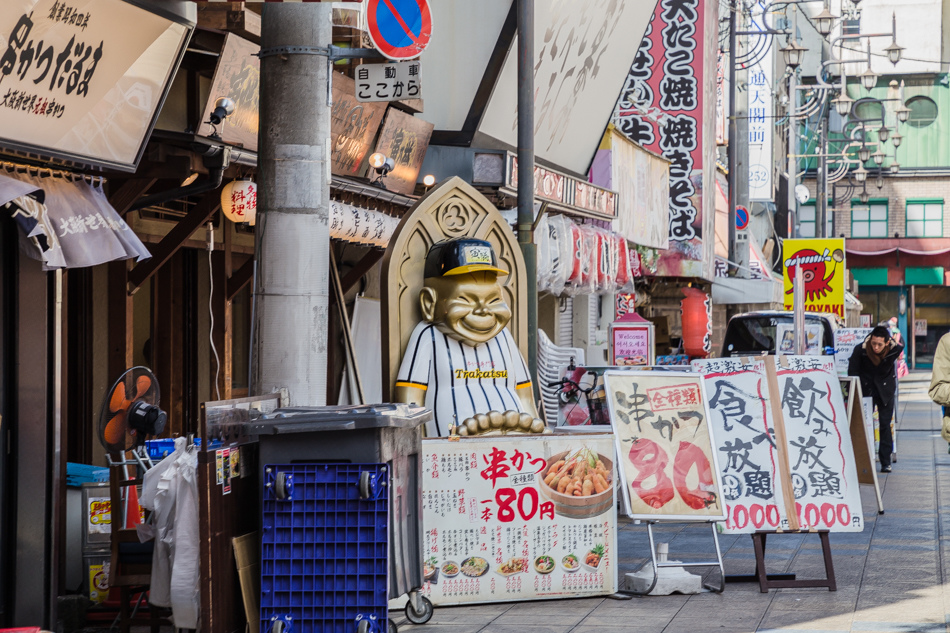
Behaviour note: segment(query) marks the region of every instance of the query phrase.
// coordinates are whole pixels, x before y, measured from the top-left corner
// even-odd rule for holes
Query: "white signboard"
[[[873,329],[869,327],[863,328],[841,328],[835,331],[835,358],[837,373],[841,376],[847,376],[849,360],[855,348],[861,345]]]
[[[798,521],[801,528],[844,532],[863,531],[863,518],[857,471],[849,427],[850,423],[833,358],[828,356],[778,356],[769,359],[776,364],[778,394],[771,394],[781,400],[788,459]],[[782,530],[790,528],[783,520]]]
[[[778,353],[785,354],[790,354],[794,353],[795,347],[795,338],[794,325],[787,323],[778,323],[776,326],[776,344],[778,349]],[[823,332],[820,324],[806,323],[806,354],[820,355],[822,351],[821,345]]]
[[[421,98],[421,63],[417,60],[413,61],[366,64],[359,65],[355,72],[355,87],[357,102],[383,102]]]
[[[928,323],[926,319],[914,319],[914,336],[927,336],[927,329]]]
[[[614,486],[614,439],[611,433],[576,436],[502,436],[423,440],[423,472],[424,584],[422,592],[438,605],[606,595],[617,590],[616,497]]]
[[[5,0],[0,19],[0,147],[25,150],[81,163],[134,171],[187,41],[193,25],[154,6],[148,10],[125,0]]]
[[[748,184],[750,200],[773,201],[772,167],[773,159],[774,109],[773,88],[774,46],[770,46],[758,62],[748,68]],[[760,0],[753,9],[753,30],[766,28],[761,17],[765,3]]]
[[[710,424],[713,428],[722,480],[726,519],[723,528],[723,533],[747,533],[778,528],[786,514],[782,494],[783,483],[779,467],[780,456],[775,437],[774,423],[770,403],[765,361],[757,359],[725,358],[692,361],[693,370],[704,376],[710,412]]]

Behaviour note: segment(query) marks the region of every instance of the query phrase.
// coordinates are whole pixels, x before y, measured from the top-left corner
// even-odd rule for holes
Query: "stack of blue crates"
[[[265,471],[271,479],[281,472],[288,482],[286,498],[278,499],[273,486],[265,488],[262,504],[261,591],[261,633],[277,630],[286,633],[355,633],[363,619],[369,622],[368,632],[387,633],[388,581],[388,485],[379,486],[373,499],[360,499],[359,488],[361,472],[368,471],[373,478],[389,479],[384,464],[298,463],[288,465],[265,465]]]

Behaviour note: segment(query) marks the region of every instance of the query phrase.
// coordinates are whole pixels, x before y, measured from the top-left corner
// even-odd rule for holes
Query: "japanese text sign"
[[[712,432],[703,376],[691,373],[646,371],[609,371],[604,374],[606,396],[617,444],[618,468],[624,487],[623,494],[629,516],[634,519],[711,520],[725,519],[720,472]]]
[[[412,195],[427,150],[434,126],[430,123],[390,107],[385,118],[375,150],[393,159],[395,166],[382,182],[387,190],[407,195]]]
[[[227,143],[239,145],[246,149],[256,151],[258,146],[260,63],[256,53],[260,50],[259,46],[230,32],[226,37],[215,72],[212,84],[199,128],[199,134],[209,137],[216,128],[219,136]],[[215,127],[209,121],[218,98],[223,96],[230,98],[234,103],[234,112]]]
[[[703,375],[709,396],[710,424],[713,428],[721,471],[726,520],[723,533],[752,533],[758,530],[778,528],[785,515],[782,493],[783,479],[778,466],[779,456],[769,398],[768,382],[765,361],[749,358],[725,358],[717,359],[694,360],[691,365],[695,371]]]
[[[835,360],[837,372],[839,376],[847,376],[849,360],[855,348],[861,345],[870,333],[873,328],[839,328],[834,333]]]
[[[339,73],[333,73],[332,80],[333,105],[331,111],[331,170],[333,174],[358,176],[363,168],[364,160],[382,122],[386,107],[383,103],[361,103],[356,99],[354,80]]]
[[[803,274],[806,311],[832,313],[844,319],[844,296],[847,277],[845,261],[844,238],[828,239],[785,239],[783,246],[784,308],[791,311],[793,304],[793,280],[799,268]]]
[[[816,529],[846,532],[863,530],[863,518],[854,450],[849,428],[850,422],[832,356],[780,356],[768,358],[775,364],[778,393],[771,395],[781,400],[791,482],[799,524],[802,529]]]
[[[420,71],[421,63],[417,60],[405,62],[393,62],[382,64],[363,64],[357,67],[355,72],[356,80],[356,97],[359,102],[385,102],[406,99],[412,99],[421,98],[421,76]]]
[[[750,200],[770,201],[774,198],[772,176],[774,120],[773,75],[775,48],[769,46],[767,50],[756,56],[757,61],[748,68],[748,142],[746,146],[748,154],[748,188]],[[763,19],[763,12],[767,2],[758,0],[752,10],[752,30],[764,30],[766,25]]]
[[[25,149],[85,164],[112,167],[132,172],[136,165],[184,49],[192,26],[175,17],[168,17],[123,0],[7,0],[0,15],[0,146],[15,149]]]
[[[423,463],[424,593],[437,605],[603,595],[614,592],[617,583],[616,500],[613,483],[614,438],[608,433],[583,436],[485,437],[463,438],[459,441],[431,439],[423,440]]]

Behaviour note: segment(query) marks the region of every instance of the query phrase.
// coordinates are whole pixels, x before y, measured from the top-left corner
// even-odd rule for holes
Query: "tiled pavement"
[[[950,455],[940,435],[939,409],[926,398],[930,374],[914,373],[902,380],[898,424],[898,459],[891,474],[880,475],[886,514],[878,516],[873,488],[861,486],[866,528],[859,534],[832,534],[831,541],[838,589],[781,589],[762,594],[755,583],[728,584],[724,594],[706,593],[688,596],[637,597],[621,601],[604,598],[593,598],[437,608],[428,625],[411,626],[400,611],[391,613],[401,633],[584,633],[588,632],[621,633],[782,632],[799,633],[950,633],[950,577],[946,561],[950,561]],[[794,572],[801,578],[820,578],[825,574],[817,535],[783,535],[770,538],[766,557],[769,573]],[[656,529],[657,540],[669,542],[670,557],[680,560],[709,560],[712,550],[708,527],[677,525]],[[623,519],[618,536],[620,575],[637,569],[646,562],[649,550],[645,527]],[[751,539],[747,536],[720,536],[727,574],[744,574],[752,572],[754,558]]]

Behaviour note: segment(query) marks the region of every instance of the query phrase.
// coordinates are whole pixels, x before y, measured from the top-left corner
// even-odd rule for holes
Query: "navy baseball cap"
[[[424,278],[441,277],[476,272],[494,272],[500,275],[507,275],[508,271],[498,268],[495,253],[491,243],[485,240],[469,238],[457,238],[437,243],[430,247],[426,259],[424,270]]]

